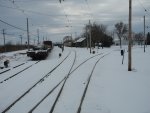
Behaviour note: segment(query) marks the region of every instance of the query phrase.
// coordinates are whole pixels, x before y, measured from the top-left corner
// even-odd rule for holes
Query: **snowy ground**
[[[132,67],[133,71],[129,72],[128,69],[128,58],[127,47],[122,47],[125,49],[125,53],[124,64],[122,64],[122,58],[119,47],[115,47],[100,49],[95,49],[96,54],[90,54],[89,49],[83,48],[65,48],[61,58],[59,58],[58,54],[61,53],[61,49],[56,47],[53,50],[50,54],[47,59],[35,64],[36,61],[33,61],[25,55],[25,51],[20,51],[2,54],[0,54],[0,65],[2,68],[3,63],[6,59],[10,60],[9,68],[0,69],[0,73],[8,69],[11,70],[0,75],[0,81],[5,81],[4,82],[0,84],[0,112],[7,108],[13,102],[50,71],[56,66],[69,54],[67,58],[59,67],[40,83],[35,86],[34,88],[6,112],[11,113],[26,113],[34,107],[45,95],[65,77],[69,71],[73,62],[75,55],[75,51],[77,57],[75,63],[72,70],[76,68],[80,63],[84,61],[88,58],[97,54],[104,53],[91,59],[84,64],[79,68],[73,72],[67,81],[60,97],[54,109],[54,113],[76,113],[80,103],[81,97],[83,93],[88,78],[96,61],[105,54],[110,53],[110,54],[102,58],[98,63],[94,71],[86,93],[85,98],[83,102],[81,113],[150,113],[150,71],[149,67],[150,63],[150,47],[147,47],[145,54],[143,47],[139,46],[134,46],[132,50]],[[53,103],[62,85],[62,82],[52,94],[47,97],[33,112],[36,113],[49,113]],[[33,66],[14,77],[6,81],[3,80],[9,77],[21,70],[30,65],[34,65]],[[25,64],[14,69],[13,67],[23,63]]]

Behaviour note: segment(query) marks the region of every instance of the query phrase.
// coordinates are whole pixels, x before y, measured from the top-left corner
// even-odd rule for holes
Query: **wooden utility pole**
[[[29,49],[29,45],[30,43],[29,40],[30,42],[29,37],[29,28],[28,21],[28,17],[27,20],[27,32],[28,44],[28,51]]]
[[[131,49],[132,37],[132,0],[129,0],[129,28],[128,41],[129,41],[128,46],[128,71],[132,71],[132,65],[131,67],[132,63],[132,53]]]
[[[21,49],[23,49],[22,44],[22,35],[20,35],[21,43]]]
[[[38,39],[38,45],[39,43],[39,29],[37,29],[37,33]]]
[[[89,46],[90,44],[90,54],[91,52],[91,24],[89,19],[89,29],[90,39],[89,43],[90,41]]]
[[[145,42],[146,44],[145,35],[145,14],[144,17],[144,53],[145,51]]]
[[[6,52],[5,40],[5,30],[3,28],[3,33],[4,45],[4,52]]]
[[[44,41],[44,35],[43,37],[43,43]]]
[[[88,31],[87,33],[88,26],[86,26],[86,34],[87,46],[87,50],[89,46],[88,39]]]
[[[22,35],[20,35],[21,43],[21,47],[22,45]]]
[[[34,38],[34,44],[35,46],[35,41],[36,41]]]

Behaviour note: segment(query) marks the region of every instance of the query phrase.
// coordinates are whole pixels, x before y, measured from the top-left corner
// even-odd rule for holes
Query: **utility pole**
[[[77,32],[75,32],[75,38],[77,38]]]
[[[37,33],[38,39],[38,45],[39,43],[39,29],[37,29]]]
[[[5,30],[3,28],[3,33],[4,45],[4,52],[6,52],[5,40]]]
[[[129,0],[129,28],[128,41],[129,39],[128,48],[128,71],[132,71],[132,65],[131,67],[132,63],[132,57],[131,53],[132,53],[131,49],[132,37],[132,21],[131,23],[132,19],[132,0]]]
[[[34,40],[34,46],[35,44],[35,38]]]
[[[145,51],[145,41],[146,43],[145,38],[145,14],[144,17],[144,53]]]
[[[21,47],[22,45],[22,35],[20,35],[21,43]]]
[[[44,41],[44,35],[43,37],[43,43]]]
[[[91,24],[89,19],[89,28],[90,40],[90,54],[91,52]]]
[[[29,37],[29,28],[28,21],[28,17],[27,20],[27,32],[28,44],[28,51],[29,49],[29,45],[30,43],[29,40],[30,42]]]
[[[87,50],[89,46],[87,45],[89,45],[88,41],[88,37],[87,28],[89,26],[86,26],[86,34],[87,46]]]
[[[20,35],[21,43],[21,50],[23,48],[22,45],[22,35]]]

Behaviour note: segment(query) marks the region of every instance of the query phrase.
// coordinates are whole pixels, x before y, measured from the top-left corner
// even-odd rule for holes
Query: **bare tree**
[[[97,42],[102,42],[105,32],[106,34],[107,27],[105,25],[101,24],[99,24],[101,25],[94,23],[90,25],[88,24],[86,25],[84,29],[84,31],[85,29],[84,34],[88,33],[88,37],[89,37],[89,33],[88,32],[91,27],[92,42],[93,44]]]
[[[122,48],[122,39],[121,41],[122,38],[127,32],[128,31],[127,24],[122,23],[124,22],[118,22],[120,23],[116,23],[115,26],[115,31],[119,39],[120,43],[120,48]]]
[[[112,37],[111,37],[106,33],[108,33],[107,30],[107,26],[102,24],[98,24],[94,22],[94,23],[90,25],[88,24],[84,27],[84,31],[83,36],[87,37],[87,42],[88,44],[90,40],[89,39],[89,31],[88,33],[90,27],[91,29],[91,38],[92,36],[91,41],[93,47],[95,45],[93,44],[100,43],[104,46],[105,46],[109,47],[112,43]]]
[[[144,35],[141,31],[140,33],[136,33],[134,37],[134,40],[138,42],[139,45],[143,45],[142,44],[144,40],[143,38],[144,36]]]
[[[60,4],[62,2],[60,1],[65,1],[63,0],[59,0]]]

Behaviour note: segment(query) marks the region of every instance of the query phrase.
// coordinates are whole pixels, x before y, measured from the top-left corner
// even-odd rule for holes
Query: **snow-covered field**
[[[7,110],[7,113],[27,113],[65,77],[68,73],[74,61],[75,55],[76,53],[76,58],[75,63],[71,71],[72,72],[65,84],[62,92],[54,109],[53,113],[77,113],[78,108],[85,88],[87,83],[88,78],[95,64],[99,58],[101,58],[97,64],[93,72],[81,109],[81,113],[150,113],[150,59],[150,46],[146,47],[146,52],[144,53],[143,47],[139,46],[134,46],[132,50],[132,70],[130,73],[128,70],[128,58],[127,47],[122,47],[125,49],[125,53],[124,64],[122,64],[122,57],[120,54],[120,48],[115,46],[109,48],[99,49],[95,49],[96,54],[90,54],[89,51],[91,50],[84,48],[69,48],[65,47],[63,54],[60,48],[55,47],[49,55],[47,59],[39,62],[37,64],[24,54],[27,51],[20,51],[2,54],[0,54],[0,67],[3,67],[3,63],[6,59],[10,60],[9,66],[8,68],[0,69],[0,73],[8,69],[11,69],[4,73],[0,74],[0,112],[2,112],[28,90],[29,90],[24,96]],[[59,91],[63,83],[62,81],[58,87],[39,104],[33,112],[34,113],[49,113]],[[77,67],[84,61],[92,56],[96,56],[86,62],[78,68]],[[53,72],[48,73],[57,66],[61,61],[62,63]],[[24,71],[18,74],[17,73],[28,66],[32,66]],[[24,63],[24,64],[16,68],[12,68],[18,65]],[[16,74],[17,75],[7,80],[6,79]],[[60,53],[62,53],[62,57],[57,56]],[[45,78],[41,80],[46,74],[48,75]],[[30,90],[29,89],[33,86],[35,86]],[[102,58],[103,55],[107,55]],[[42,80],[39,82],[37,81]]]

